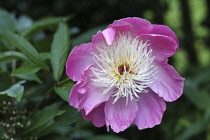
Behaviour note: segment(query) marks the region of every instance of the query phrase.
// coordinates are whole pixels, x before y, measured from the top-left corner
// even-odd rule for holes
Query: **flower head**
[[[165,101],[173,101],[181,96],[183,89],[184,78],[181,77],[172,66],[167,63],[169,57],[173,55],[178,49],[178,40],[175,34],[169,27],[162,25],[155,25],[144,19],[138,18],[126,18],[115,21],[104,30],[99,32],[93,36],[91,43],[86,43],[75,47],[70,54],[66,63],[66,73],[71,79],[78,82],[73,87],[70,94],[69,104],[80,110],[84,119],[87,120],[92,120],[93,124],[98,127],[107,126],[108,131],[110,125],[114,132],[117,132],[123,131],[132,124],[136,124],[139,129],[150,128],[160,123],[166,107]]]

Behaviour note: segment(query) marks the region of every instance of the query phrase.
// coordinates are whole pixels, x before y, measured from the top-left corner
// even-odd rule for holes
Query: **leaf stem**
[[[44,95],[43,97],[36,106],[31,112],[28,116],[26,120],[32,116],[33,114],[34,116],[34,114],[38,109],[41,105],[47,96],[52,92],[54,88],[52,86]]]
[[[12,72],[15,71],[16,67],[16,60],[14,60],[16,59],[12,60]],[[14,85],[16,80],[15,77],[12,77],[12,82]]]
[[[71,80],[70,79],[70,78],[67,77],[67,78],[61,81],[57,84],[59,86]]]

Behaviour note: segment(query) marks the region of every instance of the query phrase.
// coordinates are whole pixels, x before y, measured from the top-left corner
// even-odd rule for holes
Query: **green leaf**
[[[54,78],[58,81],[60,78],[63,72],[64,67],[66,59],[67,56],[69,52],[68,53],[69,45],[69,33],[68,26],[65,24],[61,22],[57,31],[54,36],[53,42],[51,48],[51,61],[53,73]]]
[[[36,130],[36,132],[33,132],[33,135],[36,136],[42,136],[47,135],[54,132],[62,132],[62,134],[71,132],[72,131],[76,131],[75,127],[74,129],[76,123],[78,122],[85,121],[81,116],[80,112],[78,112],[78,110],[68,105],[67,105],[64,107],[65,111],[63,114],[57,117],[56,116],[56,121],[51,121],[46,124],[42,127]]]
[[[41,66],[46,69],[49,69],[44,64],[41,59],[39,54],[35,48],[26,40],[22,37],[14,33],[10,32],[6,32],[4,35],[6,38],[7,39],[15,46],[21,51],[23,52],[23,54],[27,55],[30,60],[35,63]]]
[[[16,21],[13,15],[12,15],[6,11],[2,9],[0,9],[0,34],[3,32],[8,30],[13,31],[15,30]]]
[[[70,91],[72,87],[74,84],[73,82],[68,82],[70,83],[67,83],[60,87],[54,87],[55,92],[65,101],[68,101],[69,99]]]
[[[41,69],[41,67],[33,63],[28,63],[26,64],[25,64],[19,68],[12,72],[11,76],[24,75],[34,74],[35,73]]]
[[[49,52],[50,53],[52,41],[53,41],[53,35],[55,34],[46,34],[48,35],[43,34],[43,37],[39,39],[34,40],[34,46],[37,50],[39,52]],[[38,34],[37,36],[39,36]]]
[[[1,68],[3,64],[1,63],[7,63],[5,62],[1,62],[0,65],[0,75],[1,79],[0,86],[0,91],[2,91],[8,89],[11,85],[11,74],[10,71],[9,73],[7,69],[3,70],[5,69]]]
[[[97,135],[99,136],[95,136],[88,139],[86,140],[127,140],[125,139],[117,136],[105,135]]]
[[[48,60],[52,59],[51,58],[51,54],[48,52],[42,52],[44,53],[40,53],[40,56],[43,61]]]
[[[210,110],[207,110],[205,114],[203,119],[200,121],[196,122],[189,127],[190,128],[184,129],[186,130],[182,132],[176,140],[189,140],[191,137],[197,135],[195,134],[199,134],[203,131],[205,131],[205,130],[208,126],[210,122]]]
[[[36,74],[32,74],[24,75],[21,74],[14,76],[17,77],[17,78],[26,80],[31,81],[35,81],[39,83],[40,84],[44,83],[40,80],[40,79]]]
[[[25,81],[20,81],[19,83],[15,84],[8,89],[4,91],[0,92],[0,95],[2,95],[6,94],[11,97],[14,97],[17,101],[21,102],[20,101],[22,97],[24,92],[24,88],[21,84],[25,83]]]
[[[5,47],[9,50],[13,50],[13,46],[11,46],[10,42],[5,41],[5,39],[3,37],[5,32],[8,31],[15,31],[16,20],[14,16],[6,11],[7,10],[4,10],[0,8],[0,35],[1,43],[3,43],[4,47]]]
[[[53,26],[57,24],[62,21],[66,21],[70,18],[68,17],[60,17],[56,18],[52,17],[47,17],[49,18],[45,18],[40,20],[36,22],[29,28],[25,30],[21,33],[22,36],[26,38],[30,38],[35,34],[44,29],[48,29]]]
[[[45,124],[52,120],[55,117],[64,113],[65,112],[64,110],[60,110],[59,108],[60,104],[58,103],[54,103],[56,104],[49,105],[45,107],[45,108],[41,110],[36,112],[32,117],[31,124],[29,127],[24,133],[25,134],[40,128],[41,127]]]
[[[105,28],[109,25],[106,24],[104,25],[102,25],[91,29],[83,33],[75,38],[74,37],[71,41],[73,46],[77,46],[83,43],[88,42],[91,40],[92,36],[98,32],[100,30],[106,29]]]
[[[0,62],[9,60],[18,59],[24,60],[28,60],[28,58],[23,54],[19,52],[13,51],[6,51],[8,52],[1,53],[0,56]]]
[[[35,81],[41,84],[42,82],[38,76],[37,77],[36,72],[38,72],[41,68],[41,67],[33,63],[25,61],[27,62],[23,63],[23,65],[12,72],[11,76],[14,76],[19,78],[22,79],[30,81]]]

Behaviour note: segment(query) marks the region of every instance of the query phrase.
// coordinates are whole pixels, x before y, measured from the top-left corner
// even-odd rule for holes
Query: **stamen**
[[[139,98],[139,93],[144,92],[149,92],[146,90],[149,85],[155,81],[155,76],[157,72],[157,67],[153,63],[155,57],[152,54],[152,50],[147,42],[143,42],[138,38],[133,38],[129,35],[124,34],[120,34],[118,38],[110,45],[102,44],[102,48],[97,48],[99,55],[93,53],[93,58],[95,62],[96,66],[91,68],[93,72],[93,76],[92,80],[99,86],[108,88],[102,93],[103,95],[112,92],[112,97],[115,97],[113,104],[121,98],[126,98],[126,103],[127,105],[128,99],[137,101],[140,97]]]
[[[129,72],[135,75],[136,75],[138,74],[131,71]]]

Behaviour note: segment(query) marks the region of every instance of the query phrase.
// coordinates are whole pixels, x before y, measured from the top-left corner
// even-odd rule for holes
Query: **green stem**
[[[12,60],[12,72],[15,71],[16,67],[16,60],[14,60],[16,59]],[[16,81],[15,77],[12,77],[12,82],[14,85]]]
[[[29,119],[30,118],[32,117],[39,108],[44,101],[50,94],[53,90],[54,88],[55,87],[51,87],[44,95],[37,105],[35,107],[31,112],[26,118],[25,121],[25,125]],[[28,132],[27,131],[23,133],[23,136],[27,134]]]
[[[34,114],[38,109],[41,105],[47,96],[52,92],[54,88],[52,86],[45,94],[38,104],[36,106],[29,115],[28,115],[26,120],[28,120],[28,118],[30,118],[33,114],[34,116]]]
[[[27,121],[30,117],[34,115],[35,113],[39,108],[44,101],[54,89],[54,87],[51,87],[44,95],[37,105],[35,107],[27,117],[25,120]],[[63,84],[71,80],[68,78],[67,78],[63,80],[57,84],[58,86]]]
[[[70,79],[70,78],[67,77],[67,78],[61,81],[57,84],[59,86],[71,80]]]

